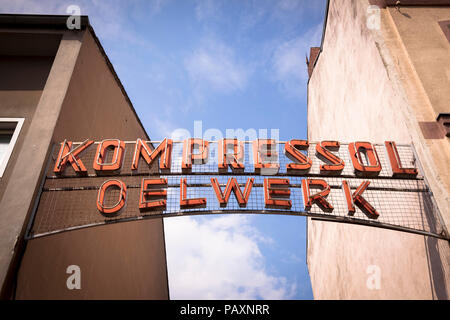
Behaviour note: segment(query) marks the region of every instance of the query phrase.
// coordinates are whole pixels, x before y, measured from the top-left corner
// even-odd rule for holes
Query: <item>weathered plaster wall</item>
[[[330,139],[344,141],[366,140],[381,143],[387,140],[417,144],[421,163],[429,161],[428,150],[420,140],[419,128],[402,82],[403,75],[399,75],[395,65],[400,57],[393,56],[383,37],[383,30],[369,30],[366,25],[366,11],[369,5],[368,1],[330,1],[328,20],[322,53],[319,57],[308,86],[308,139],[313,141]],[[315,299],[417,299],[448,298],[450,285],[448,269],[449,253],[448,242],[401,232],[360,226],[308,220],[308,265]],[[381,273],[381,286],[379,290],[371,290],[366,284],[368,277],[367,268],[372,265],[378,266]],[[386,10],[381,10],[382,29],[387,27]],[[445,210],[445,196],[440,205]]]
[[[391,7],[387,9],[392,20],[410,59],[410,62],[413,66],[423,86],[430,101],[434,114],[431,114],[431,120],[435,120],[440,113],[450,113],[450,44],[438,23],[440,21],[445,21],[450,20],[450,5],[447,7],[403,7],[399,10]]]
[[[429,78],[428,86],[434,85],[438,88],[445,84],[446,88],[450,88],[450,78],[440,79],[441,71],[450,69],[450,53],[447,59],[442,59],[442,54],[445,50],[450,48],[450,44],[444,41],[444,35],[440,35],[434,27],[435,36],[429,36],[437,41],[437,46],[441,47],[438,51],[429,48],[430,44],[424,46],[422,57],[414,62],[405,44],[406,39],[401,35],[394,20],[399,19],[418,20],[425,19],[422,14],[416,14],[420,11],[410,11],[415,8],[404,7],[399,11],[394,9],[382,10],[382,28],[379,34],[381,51],[386,60],[390,61],[387,67],[391,76],[391,82],[398,92],[404,96],[405,103],[401,109],[404,115],[404,121],[407,125],[408,131],[419,155],[422,166],[428,181],[429,181],[447,228],[450,229],[450,143],[449,138],[437,139],[425,139],[419,126],[419,121],[436,121],[436,106],[433,102],[425,86]],[[419,71],[415,66],[422,64],[431,64],[426,78],[419,76]],[[419,37],[427,38],[428,34],[419,33],[414,46],[420,46],[422,39],[426,44],[428,40]],[[434,54],[439,62],[439,67],[431,65]],[[441,96],[443,100],[448,99],[449,90],[441,89],[447,92]],[[428,18],[431,28],[436,23]],[[448,8],[441,7],[444,13],[449,13]],[[436,82],[432,79],[436,73]],[[447,101],[447,109],[450,105],[450,101]],[[429,12],[430,8],[426,8],[425,13]],[[402,16],[407,13],[408,17]]]
[[[389,82],[389,76],[387,72],[372,34],[365,26],[367,1],[331,1],[330,6],[323,50],[318,59],[309,83],[308,106],[308,138],[312,141],[323,139],[338,139],[342,141],[348,141],[357,137],[363,141],[382,142],[389,139],[402,143],[410,143],[410,137],[408,133],[398,106],[405,103]]]

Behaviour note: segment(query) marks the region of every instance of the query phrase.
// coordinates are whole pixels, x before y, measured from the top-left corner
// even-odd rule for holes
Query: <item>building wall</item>
[[[5,28],[1,27],[0,34],[0,40],[2,44],[0,51],[5,64],[6,78],[2,79],[1,102],[0,116],[25,117],[25,121],[1,182],[0,225],[0,272],[1,296],[10,298],[15,273],[23,247],[22,234],[25,228],[27,217],[33,205],[33,201],[39,182],[53,131],[53,123],[59,113],[60,98],[65,91],[65,79],[71,71],[71,60],[77,51],[75,41],[68,41],[61,33],[56,33],[52,30],[34,30]]]
[[[435,120],[440,113],[450,113],[450,64],[449,60],[450,54],[450,44],[438,23],[440,21],[445,21],[450,20],[450,5],[447,7],[403,7],[399,10],[392,7],[388,8],[389,13],[385,12],[394,22],[393,28],[396,30],[409,58],[410,62],[413,66],[430,102],[427,107],[431,106],[432,110],[423,107],[427,112],[432,111],[429,117],[434,117],[430,120]]]
[[[323,49],[319,57],[308,86],[308,136],[311,141],[323,139],[340,139],[344,141],[357,137],[363,141],[382,142],[386,139],[391,139],[401,143],[407,143],[411,140],[405,124],[402,120],[403,116],[401,109],[397,106],[405,103],[392,86],[386,69],[373,35],[365,26],[366,22],[366,1],[360,1],[353,3],[346,1],[338,4],[334,1],[330,1],[330,5]],[[387,132],[386,128],[392,129]]]
[[[312,141],[328,140],[351,141],[369,141],[382,144],[385,140],[393,140],[399,143],[415,143],[422,164],[436,168],[431,152],[421,134],[402,79],[407,75],[398,72],[396,65],[401,57],[394,54],[385,38],[389,11],[381,9],[381,30],[369,30],[366,25],[368,1],[347,1],[330,1],[328,17],[323,47],[308,85],[308,139]],[[447,241],[396,231],[379,229],[371,227],[325,222],[308,219],[308,265],[315,299],[417,299],[448,298],[450,285],[448,263],[450,255]],[[381,289],[372,291],[366,284],[369,276],[367,269],[373,265],[378,266],[381,273]],[[424,170],[434,192],[442,184],[437,184],[437,170]],[[439,200],[441,212],[447,216],[446,198],[444,191]]]
[[[134,140],[138,138],[148,138],[147,133],[141,125],[131,106],[107,64],[105,58],[97,44],[92,32],[88,30],[83,37],[83,44],[70,82],[70,86],[66,95],[60,116],[53,137],[54,142],[60,142],[69,137],[75,141],[84,141],[85,139],[100,140],[107,138],[119,138],[125,140]]]
[[[21,299],[168,299],[165,259],[156,258],[165,254],[164,247],[160,245],[161,235],[157,231],[153,220],[132,221],[71,231],[32,240],[28,243],[26,253],[23,259],[19,277],[19,283],[16,298]],[[66,273],[67,266],[76,265],[80,268],[81,290],[69,290],[66,285],[67,278],[71,275]],[[157,257],[153,260],[149,253]]]
[[[391,83],[397,86],[397,92],[401,93],[406,102],[404,106],[404,121],[407,125],[409,133],[419,155],[426,176],[433,190],[445,223],[449,230],[450,222],[450,152],[449,139],[444,137],[440,139],[426,139],[419,124],[424,122],[435,123],[439,107],[433,101],[426,86],[434,86],[442,92],[442,100],[447,100],[447,113],[450,112],[450,100],[448,90],[443,89],[450,87],[450,76],[442,80],[442,71],[450,73],[450,61],[442,58],[446,50],[450,50],[450,44],[446,40],[441,30],[436,29],[437,21],[446,16],[450,17],[449,7],[438,7],[444,13],[434,18],[436,8],[425,8],[422,14],[415,14],[421,12],[405,6],[400,12],[391,8],[382,11],[383,22],[380,36],[382,37],[383,47],[383,54],[390,62],[387,66],[392,79]],[[427,33],[417,33],[418,36],[413,46],[418,47],[422,41],[429,44],[425,45],[421,56],[413,60],[411,55],[405,44],[409,41],[408,37],[402,36],[394,21],[403,19],[418,21],[425,19],[428,23],[428,28],[432,29]],[[420,76],[418,66],[425,70],[429,64],[427,77]],[[434,44],[439,50],[432,49],[433,45],[426,38],[435,39]],[[433,61],[435,57],[439,62],[439,67],[435,66]],[[434,13],[427,18],[423,16],[429,12]]]
[[[6,169],[2,177],[0,177],[0,201],[16,161],[35,111],[43,90],[53,62],[56,51],[53,47],[55,42],[60,42],[60,36],[56,35],[35,35],[34,41],[52,41],[47,47],[47,51],[41,52],[34,51],[29,48],[30,36],[17,33],[8,32],[6,33],[0,33],[0,42],[7,44],[0,49],[0,117],[5,118],[25,118],[21,131],[10,158]],[[14,37],[14,41],[10,40]]]
[[[169,299],[163,227],[163,220],[159,218],[144,221],[121,223],[72,231],[66,231],[61,234],[34,239],[28,242],[19,273],[16,294],[16,299]],[[92,33],[88,29],[82,39],[82,44],[53,136],[53,142],[58,143],[66,139],[71,141],[100,140],[111,138],[119,138],[123,140],[133,140],[148,137],[138,120],[108,65]],[[69,290],[66,286],[66,268],[73,263],[81,268],[82,290]],[[95,208],[95,203],[86,199],[77,199]],[[89,178],[84,182],[89,184]]]

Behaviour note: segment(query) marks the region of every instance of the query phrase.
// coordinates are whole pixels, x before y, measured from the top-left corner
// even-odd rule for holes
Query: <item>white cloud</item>
[[[153,117],[152,120],[152,126],[148,126],[155,131],[153,132],[149,132],[149,134],[153,140],[159,139],[161,140],[167,137],[171,137],[171,135],[175,127],[175,125],[170,121],[169,120],[165,121],[161,120],[157,117]]]
[[[270,275],[265,267],[265,261],[260,250],[262,244],[270,244],[271,240],[262,235],[250,224],[251,220],[248,216],[232,215],[225,215],[217,217],[205,217],[201,218],[185,217],[169,218],[164,221],[165,227],[170,293],[172,299],[289,299],[296,293],[296,285],[288,282],[286,278]]]
[[[149,2],[150,10],[150,15],[154,15],[158,13],[162,10],[164,6],[166,6],[169,1],[167,0],[155,0]]]
[[[231,92],[237,90],[242,90],[246,86],[249,76],[250,70],[242,64],[238,62],[232,49],[219,41],[210,39],[202,42],[202,45],[191,54],[188,57],[185,61],[185,67],[195,87],[202,90],[210,90],[211,88],[219,92]]]
[[[36,1],[30,0],[17,0],[13,1],[9,0],[0,0],[0,13],[19,13],[52,14],[64,14],[68,4],[47,0]]]
[[[301,79],[305,77],[303,72],[305,64],[304,53],[307,52],[307,46],[303,38],[299,37],[284,43],[275,51],[274,58],[273,62],[276,74],[279,79],[294,78]]]
[[[293,10],[300,6],[302,4],[300,0],[282,0],[278,2],[279,7],[283,10]]]
[[[302,92],[301,88],[303,88],[308,77],[307,73],[307,69],[305,61],[305,55],[309,55],[310,47],[320,45],[320,41],[322,32],[322,25],[320,24],[311,29],[303,35],[278,44],[273,52],[272,59],[272,68],[275,80],[280,84],[283,90],[290,94],[297,95]]]
[[[200,0],[196,2],[196,4],[195,11],[197,19],[200,21],[205,19],[206,18],[216,15],[219,7],[218,1],[210,0]]]
[[[100,0],[61,0],[57,1],[51,0],[0,0],[0,13],[49,14],[68,15],[67,8],[71,5],[76,5],[80,7],[81,15],[88,15],[91,23],[94,27],[96,33],[100,36],[101,40],[105,39],[114,40],[131,43],[132,45],[149,46],[148,40],[147,40],[135,32],[131,32],[124,26],[129,18],[131,13],[131,18],[143,20],[143,18],[153,16],[159,13],[169,0],[141,0],[136,2],[130,3],[119,0],[110,0],[106,1]],[[142,7],[146,9],[142,13]]]

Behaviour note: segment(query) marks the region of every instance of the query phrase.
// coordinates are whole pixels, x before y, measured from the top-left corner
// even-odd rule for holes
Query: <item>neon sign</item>
[[[167,138],[161,141],[107,139],[96,142],[89,140],[82,142],[64,141],[54,147],[40,197],[31,232],[33,236],[116,221],[197,214],[244,213],[299,215],[328,220],[364,224],[429,234],[442,238],[437,208],[419,166],[419,162],[411,145],[397,145],[393,140],[380,144],[357,141],[349,143],[334,141],[311,142],[304,140],[276,141],[272,139],[260,139],[252,141],[241,141],[237,139],[226,139],[211,141],[195,138],[177,141]]]
[[[139,138],[135,143],[131,170],[138,170],[140,157],[149,165],[159,159],[159,168],[162,174],[170,172],[172,159],[173,140],[166,138],[155,148]],[[375,177],[380,174],[382,166],[375,147],[369,142],[353,142],[348,145],[348,150],[355,175],[359,177]],[[112,173],[120,174],[126,144],[118,139],[108,139],[98,143],[92,166],[97,174]],[[254,175],[277,175],[280,167],[276,147],[277,142],[271,139],[259,139],[251,142],[252,148]],[[140,210],[165,210],[167,202],[167,179],[154,178],[156,179],[143,178],[140,191],[139,206]],[[236,139],[223,139],[218,142],[218,153],[217,172],[222,173],[229,169],[242,173],[245,168],[244,161],[244,143]],[[95,142],[88,139],[74,148],[72,142],[66,140],[61,145],[53,170],[54,174],[63,175],[66,167],[70,164],[75,172],[84,176],[88,170],[79,155]],[[102,184],[98,191],[97,208],[103,214],[117,213],[124,205],[127,194],[126,187],[122,181],[114,179]],[[267,208],[291,209],[292,205],[289,186],[291,181],[287,178],[264,178],[264,203]],[[284,154],[294,162],[286,163],[287,175],[305,175],[312,167],[312,159],[303,153],[310,146],[307,140],[291,140],[284,143]],[[331,188],[325,179],[307,179],[302,180],[303,202],[307,211],[314,203],[327,212],[332,212],[334,208],[327,198]],[[191,138],[183,141],[181,169],[183,174],[190,174],[193,164],[202,165],[208,163],[209,155],[209,141]],[[240,207],[246,207],[254,181],[254,178],[248,178],[243,191],[235,178],[229,178],[223,192],[216,178],[211,178],[211,186],[221,207],[227,206],[231,193],[233,193]],[[317,160],[324,162],[320,166],[321,175],[339,175],[347,164],[332,152],[340,148],[339,141],[322,141],[316,145]],[[375,220],[380,214],[362,195],[371,182],[364,180],[352,194],[347,181],[343,179],[342,186],[350,216],[355,210],[355,204]],[[385,145],[393,175],[414,178],[418,173],[417,168],[403,168],[395,142],[386,140]],[[207,198],[187,199],[187,178],[180,178],[180,209],[206,207]],[[105,207],[104,200],[107,189],[116,187],[120,189],[118,200],[114,206]],[[112,160],[107,163],[105,155],[112,152]],[[320,192],[312,193],[312,187],[320,188]],[[151,197],[154,200],[144,200]]]

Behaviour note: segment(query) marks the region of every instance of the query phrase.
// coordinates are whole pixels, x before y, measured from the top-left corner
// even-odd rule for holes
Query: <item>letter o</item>
[[[127,193],[126,185],[121,181],[116,179],[112,179],[104,182],[101,186],[98,193],[97,202],[97,207],[100,212],[104,214],[113,214],[117,212],[122,209],[125,204]],[[120,197],[118,201],[114,205],[110,206],[104,206],[104,199],[106,191],[109,187],[113,187],[114,185],[120,189]]]

